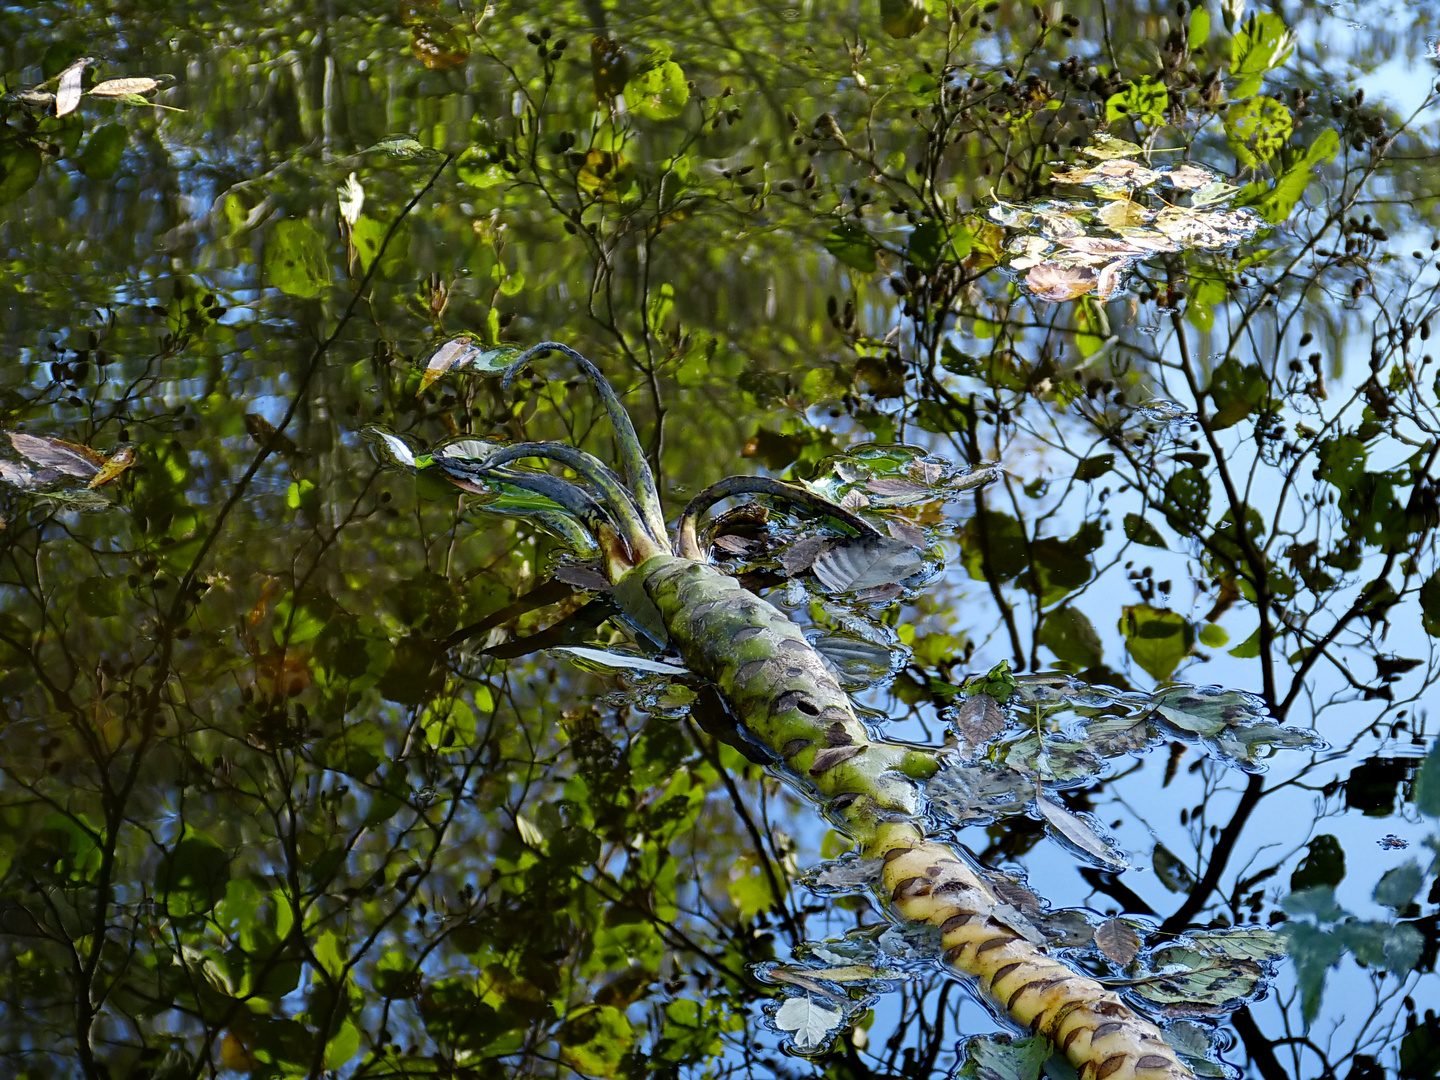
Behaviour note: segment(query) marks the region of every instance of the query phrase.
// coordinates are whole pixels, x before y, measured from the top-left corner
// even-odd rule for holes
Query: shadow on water
[[[1440,934],[1440,757],[1431,716],[1440,612],[1437,378],[1428,343],[1436,310],[1434,10],[1346,5],[864,2],[826,8],[577,4],[238,10],[176,5],[13,9],[1,16],[0,241],[6,262],[0,382],[0,1056],[14,1077],[823,1076],[1211,1076],[1417,1078],[1440,1076],[1435,960]],[[714,596],[624,574],[677,526]],[[617,388],[609,399],[556,360],[501,382],[522,349],[550,339],[582,350]],[[773,610],[788,664],[716,635]]]

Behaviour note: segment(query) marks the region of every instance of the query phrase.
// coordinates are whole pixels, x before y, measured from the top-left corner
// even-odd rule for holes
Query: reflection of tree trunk
[[[585,0],[585,10],[593,31],[599,36],[606,37],[607,33],[608,20],[603,0]]]
[[[1277,1059],[1272,1042],[1259,1028],[1250,1012],[1249,1007],[1245,1006],[1233,1013],[1230,1019],[1233,1026],[1243,1041],[1252,1064],[1265,1080],[1290,1080],[1290,1075]]]

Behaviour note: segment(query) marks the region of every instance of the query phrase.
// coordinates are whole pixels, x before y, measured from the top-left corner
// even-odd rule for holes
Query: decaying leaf
[[[1197,190],[1217,181],[1216,175],[1207,169],[1190,163],[1185,163],[1164,170],[1162,175],[1170,185],[1183,190]]]
[[[1110,918],[1094,930],[1094,943],[1108,959],[1121,966],[1129,964],[1137,955],[1141,943],[1139,935],[1130,923],[1118,918]]]
[[[82,84],[84,71],[96,61],[91,57],[82,57],[71,64],[58,74],[58,86],[55,97],[56,117],[63,117],[74,111],[78,107],[82,94]]]
[[[105,98],[120,98],[132,95],[143,95],[158,88],[172,77],[167,75],[158,77],[128,77],[105,80],[98,83],[89,90],[89,95]]]
[[[1037,792],[1036,808],[1055,836],[1098,868],[1116,872],[1128,869],[1129,863],[1111,840],[1100,832],[1099,828],[1084,816],[1075,813]]]
[[[1083,267],[1069,267],[1053,263],[1041,263],[1030,268],[1024,280],[1026,285],[1037,298],[1052,302],[1061,302],[1071,300],[1095,289],[1099,279],[1093,270]]]
[[[1285,954],[1285,946],[1278,933],[1259,927],[1244,927],[1221,931],[1195,932],[1173,945],[1157,950],[1146,959],[1150,973],[1126,985],[1150,1007],[1169,1017],[1221,1016],[1239,1007],[1264,990],[1272,965]]]
[[[1003,731],[1007,724],[1007,716],[990,694],[978,693],[971,696],[961,704],[947,711],[943,716],[961,738],[961,756],[969,756]]]
[[[817,555],[811,569],[821,586],[832,593],[856,592],[897,584],[919,573],[925,566],[923,555],[908,544],[885,537],[866,536],[847,539],[828,546]]]
[[[520,350],[510,346],[503,346],[487,349],[474,336],[462,335],[443,343],[427,360],[420,387],[421,393],[448,371],[471,371],[494,374],[504,371]]]
[[[64,474],[89,480],[95,476],[105,462],[105,457],[88,447],[57,439],[12,432],[9,437],[14,449],[27,459],[39,465],[56,470]]]

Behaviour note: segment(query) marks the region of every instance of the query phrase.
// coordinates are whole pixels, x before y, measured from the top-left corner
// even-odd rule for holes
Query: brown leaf
[[[976,693],[956,707],[949,717],[951,724],[968,750],[977,749],[1004,730],[1007,724],[1007,716],[992,696],[984,693]]]
[[[743,555],[754,549],[756,542],[731,534],[726,534],[714,538],[712,545],[730,554]]]
[[[789,576],[794,577],[810,569],[828,541],[821,537],[806,537],[788,546],[779,556],[780,563]]]
[[[1208,170],[1190,163],[1186,163],[1171,168],[1164,173],[1166,179],[1172,186],[1186,190],[1192,190],[1201,188],[1217,180],[1216,175]]]
[[[892,519],[887,522],[887,529],[892,537],[917,549],[924,549],[926,545],[926,537],[924,531],[917,526],[904,519]]]
[[[15,450],[28,459],[40,465],[56,469],[63,473],[88,480],[94,477],[105,463],[105,457],[88,447],[70,443],[57,439],[11,432],[9,437]]]
[[[1130,924],[1118,918],[1111,918],[1097,927],[1094,937],[1095,943],[1106,957],[1115,963],[1123,966],[1130,963],[1137,954],[1141,943],[1138,935]]]
[[[1133,261],[1128,259],[1121,259],[1108,263],[1102,267],[1098,273],[1096,295],[1101,300],[1108,300],[1120,286],[1122,277]]]
[[[92,96],[116,98],[131,95],[142,95],[150,92],[162,85],[162,80],[150,77],[129,77],[105,80],[93,86],[89,92]]]
[[[94,489],[105,485],[117,479],[134,464],[136,457],[134,450],[129,447],[121,447],[112,453],[89,483],[88,487]]]
[[[1041,263],[1031,268],[1025,277],[1025,284],[1038,299],[1053,302],[1061,302],[1071,300],[1095,289],[1097,284],[1097,277],[1094,271],[1081,267],[1067,267],[1052,263]]]
[[[842,498],[839,504],[842,508],[852,511],[867,508],[870,504],[870,499],[862,492],[857,489],[853,489]]]

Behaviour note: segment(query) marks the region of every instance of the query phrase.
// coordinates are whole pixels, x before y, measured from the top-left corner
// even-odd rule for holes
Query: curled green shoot
[[[648,535],[660,542],[668,533],[653,473],[642,449],[632,422],[611,385],[595,364],[576,350],[558,342],[544,341],[522,351],[506,369],[502,381],[502,386],[508,388],[518,372],[532,360],[551,352],[557,352],[572,360],[590,381],[600,395],[616,434],[623,474],[636,501]]]

